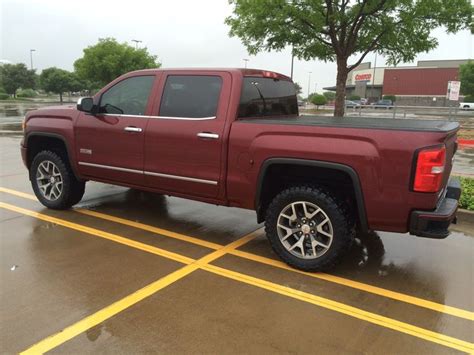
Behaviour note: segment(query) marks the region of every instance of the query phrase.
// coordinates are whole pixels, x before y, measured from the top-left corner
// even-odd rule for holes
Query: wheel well
[[[292,186],[303,185],[309,185],[321,187],[328,191],[334,196],[345,203],[354,217],[358,227],[367,230],[365,211],[360,191],[360,186],[355,186],[358,182],[358,177],[356,183],[350,172],[332,167],[309,165],[276,163],[270,165],[264,172],[260,182],[260,190],[257,196],[258,200],[256,201],[258,222],[262,222],[265,218],[266,210],[273,199],[279,192]]]
[[[52,151],[62,157],[67,164],[70,164],[69,160],[67,147],[65,143],[61,138],[48,136],[39,135],[35,135],[28,138],[27,143],[27,165],[28,169],[29,169],[34,158],[38,153],[44,150]]]

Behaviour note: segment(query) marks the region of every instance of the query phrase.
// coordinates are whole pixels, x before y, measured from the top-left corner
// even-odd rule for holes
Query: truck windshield
[[[297,98],[294,84],[290,81],[256,77],[244,77],[238,114],[238,118],[275,116],[281,116],[298,115],[298,111]]]

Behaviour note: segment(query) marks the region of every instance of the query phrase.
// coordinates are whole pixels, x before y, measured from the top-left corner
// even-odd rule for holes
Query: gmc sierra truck
[[[265,222],[266,234],[276,254],[293,267],[312,271],[329,269],[342,258],[357,233],[366,233],[370,230],[390,231],[431,238],[444,238],[449,234],[448,227],[454,221],[460,195],[459,181],[449,178],[457,146],[456,137],[459,126],[456,122],[373,118],[337,118],[299,115],[295,88],[290,78],[274,72],[249,69],[158,69],[131,72],[116,79],[90,98],[81,98],[75,106],[61,106],[35,110],[26,114],[21,152],[36,196],[47,208],[66,209],[81,201],[87,180],[91,180],[216,204],[255,210],[258,222]]]

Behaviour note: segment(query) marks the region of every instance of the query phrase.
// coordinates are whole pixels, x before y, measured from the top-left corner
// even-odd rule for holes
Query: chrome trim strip
[[[200,179],[188,177],[172,175],[168,174],[159,173],[144,171],[145,175],[160,177],[168,178],[193,182],[208,184],[213,185],[217,185],[218,183],[219,182],[215,181]]]
[[[197,136],[201,138],[212,139],[218,139],[219,137],[219,135],[214,133],[202,132],[198,133]]]
[[[179,117],[159,116],[138,115],[118,114],[103,114],[101,115],[107,116],[124,117],[128,117],[156,119],[180,120],[191,120],[195,121],[208,120],[216,119],[216,116],[204,117],[197,118],[185,117]]]
[[[141,171],[132,169],[118,167],[98,164],[83,162],[78,162],[79,165],[94,167],[120,171],[134,173],[143,174],[151,176],[161,177],[187,181],[207,184],[212,185],[216,185],[219,183],[216,181],[208,180],[188,177],[172,175],[168,174],[158,173],[145,171]]]
[[[143,171],[125,168],[112,166],[98,164],[83,162],[78,162],[79,165],[101,168],[126,172],[141,174],[143,174]]]

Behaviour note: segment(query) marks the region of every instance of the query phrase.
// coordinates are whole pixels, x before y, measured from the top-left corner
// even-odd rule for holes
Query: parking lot
[[[19,153],[19,135],[8,134],[0,137],[2,150],[0,188],[1,239],[1,315],[0,343],[4,353],[41,353],[49,351],[60,353],[141,353],[150,352],[183,353],[434,353],[474,352],[474,264],[474,231],[454,232],[446,240],[431,240],[390,233],[376,233],[358,238],[345,262],[330,274],[300,272],[281,263],[272,252],[261,225],[256,224],[255,212],[221,207],[96,183],[88,183],[84,199],[73,211],[48,211],[34,199]]]

